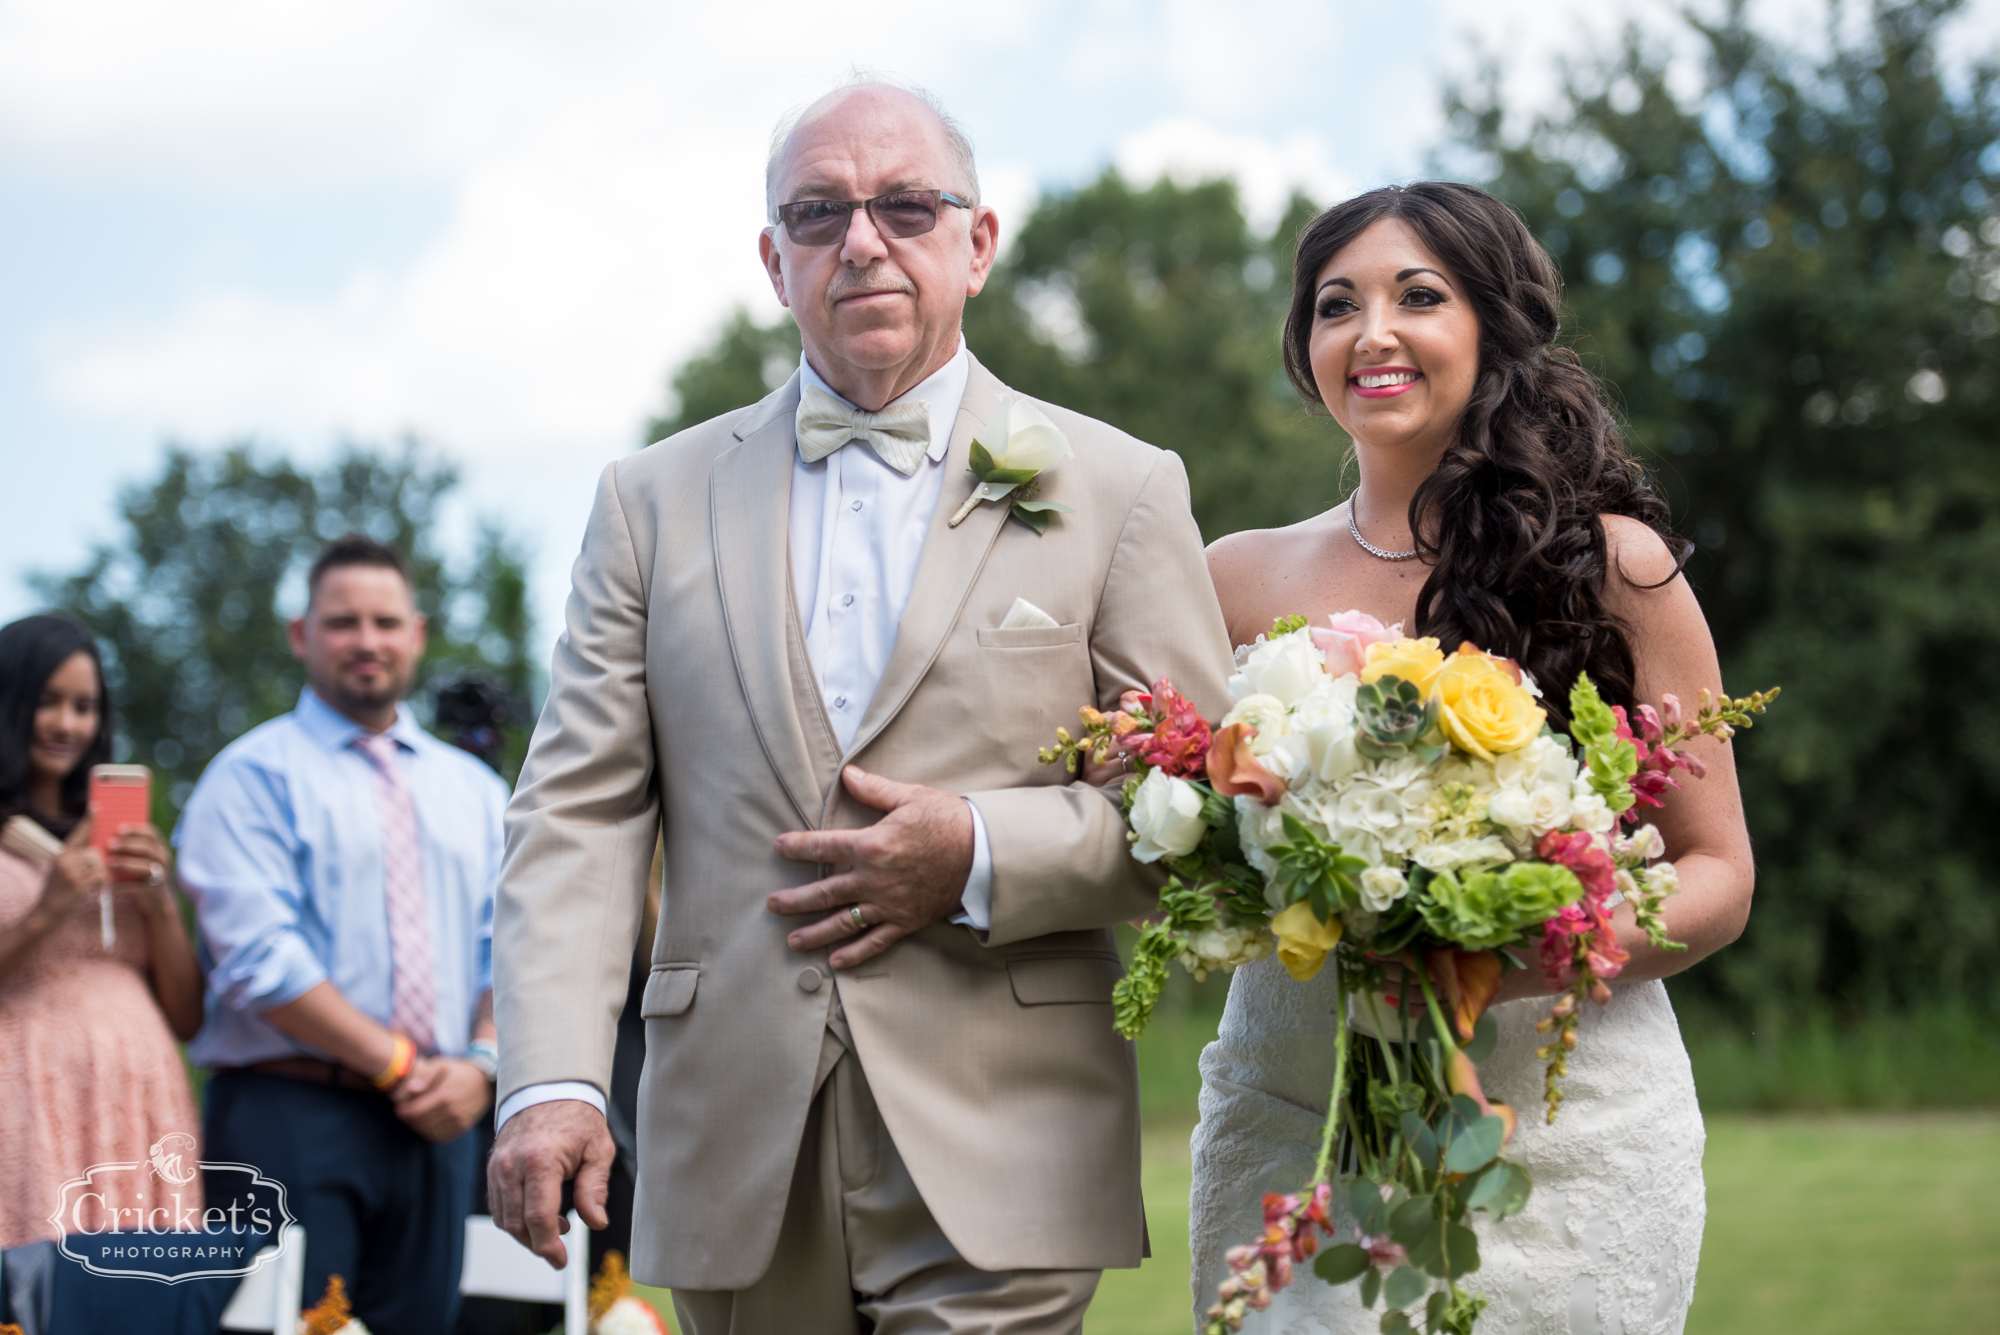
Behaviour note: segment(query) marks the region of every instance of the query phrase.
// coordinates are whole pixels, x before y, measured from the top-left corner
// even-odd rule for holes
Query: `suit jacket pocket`
[[[1080,622],[1052,627],[981,628],[977,630],[977,642],[981,647],[1021,649],[1057,647],[1081,642],[1083,629]]]
[[[1114,955],[1067,955],[1063,956],[1029,956],[1012,959],[1006,964],[1017,1003],[1028,1006],[1059,1004],[1111,1004],[1113,989],[1122,975],[1122,966]]]
[[[656,967],[651,970],[642,996],[641,1019],[677,1016],[688,1010],[694,1000],[699,976],[699,965],[670,964]]]

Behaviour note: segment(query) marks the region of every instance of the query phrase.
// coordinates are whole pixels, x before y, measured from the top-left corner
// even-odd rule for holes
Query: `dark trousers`
[[[355,1316],[376,1335],[434,1335],[451,1330],[460,1304],[458,1285],[463,1262],[464,1222],[470,1212],[478,1149],[470,1132],[445,1145],[432,1144],[399,1120],[384,1096],[250,1071],[217,1071],[207,1087],[204,1158],[250,1164],[286,1186],[290,1212],[305,1231],[304,1303],[317,1303],[333,1274],[343,1277]]]

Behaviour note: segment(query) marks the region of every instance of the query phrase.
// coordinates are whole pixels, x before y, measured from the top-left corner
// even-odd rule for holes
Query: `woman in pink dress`
[[[11,1248],[70,1232],[132,1227],[87,1208],[60,1228],[52,1220],[63,1184],[101,1163],[149,1163],[191,1145],[200,1124],[176,1041],[192,1037],[202,1020],[202,980],[173,889],[171,851],[151,824],[121,827],[106,860],[90,847],[86,807],[90,767],[110,759],[112,725],[98,651],[87,631],[62,616],[33,616],[0,628],[0,826],[19,820],[0,842],[0,1248]],[[122,1191],[119,1206],[167,1204],[172,1194],[198,1209],[199,1180],[171,1187],[159,1174],[142,1173],[137,1197]],[[107,948],[100,900],[110,894],[113,943]],[[59,854],[34,854],[35,843],[62,841]]]

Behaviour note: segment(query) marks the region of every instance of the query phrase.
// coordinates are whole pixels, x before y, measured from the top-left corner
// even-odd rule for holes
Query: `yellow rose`
[[[1341,922],[1322,923],[1314,914],[1309,903],[1301,900],[1272,917],[1271,928],[1278,941],[1276,955],[1292,977],[1299,982],[1310,981],[1322,966],[1327,955],[1340,941],[1343,930]]]
[[[1366,662],[1360,674],[1360,681],[1366,685],[1388,675],[1392,675],[1415,685],[1423,695],[1429,696],[1445,660],[1436,637],[1371,643],[1366,652]]]
[[[1484,760],[1525,747],[1541,732],[1546,715],[1520,680],[1518,670],[1511,662],[1484,654],[1467,643],[1447,661],[1437,675],[1436,684],[1441,706],[1439,725],[1457,747]]]

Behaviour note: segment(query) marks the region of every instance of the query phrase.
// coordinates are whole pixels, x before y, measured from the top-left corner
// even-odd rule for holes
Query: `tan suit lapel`
[[[847,754],[859,755],[900,711],[933,662],[956,623],[967,598],[1010,512],[1006,504],[980,504],[955,529],[947,523],[976,484],[969,471],[969,446],[993,414],[1004,386],[973,357],[967,386],[943,464],[945,475],[941,495],[931,520],[912,590],[899,624],[897,638],[879,683]]]
[[[796,373],[792,380],[750,411],[734,431],[740,443],[717,457],[711,467],[712,539],[727,637],[751,719],[769,762],[804,825],[816,826],[840,761],[837,743],[818,697],[791,584],[789,552],[789,503],[796,438],[794,419],[800,392]]]

